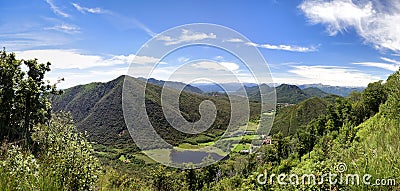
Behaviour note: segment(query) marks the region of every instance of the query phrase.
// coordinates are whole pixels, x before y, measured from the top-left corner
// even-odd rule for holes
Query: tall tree
[[[51,105],[48,99],[49,94],[57,94],[61,92],[56,89],[56,85],[50,85],[50,81],[44,81],[45,73],[50,71],[50,63],[48,62],[45,64],[37,62],[37,59],[29,60],[17,60],[14,53],[7,54],[4,48],[0,53],[0,129],[0,140],[17,141],[24,140],[28,145],[32,143],[31,138],[32,130],[33,126],[39,123],[47,123],[51,117]],[[25,72],[22,68],[24,67],[28,69]]]

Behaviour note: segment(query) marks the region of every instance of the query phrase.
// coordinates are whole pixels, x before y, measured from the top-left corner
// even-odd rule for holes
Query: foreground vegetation
[[[67,90],[67,93],[60,96],[55,86],[44,82],[44,74],[50,70],[50,64],[39,64],[34,60],[24,61],[16,60],[14,55],[1,51],[0,105],[2,109],[0,113],[0,190],[219,190],[389,190],[400,189],[400,144],[400,70],[391,75],[385,83],[381,81],[372,83],[362,92],[354,92],[348,97],[307,98],[298,104],[282,108],[277,112],[277,119],[271,145],[263,145],[258,151],[248,154],[241,154],[240,150],[248,149],[247,135],[226,159],[201,169],[181,170],[160,165],[140,152],[132,141],[117,141],[129,135],[120,126],[119,118],[110,118],[110,121],[102,120],[109,108],[118,108],[118,98],[111,95],[119,95],[120,79],[107,84],[96,83]],[[214,124],[213,129],[199,136],[188,136],[159,131],[177,147],[184,148],[198,148],[214,143],[224,128],[224,124],[229,117],[226,109],[229,102],[224,98],[210,97],[219,108],[221,119]],[[329,172],[339,173],[337,166],[344,163],[348,168],[340,172],[344,174],[371,174],[371,183],[377,179],[387,179],[394,180],[393,184],[383,186],[359,184],[330,184],[322,174]],[[292,184],[281,185],[275,180],[261,185],[258,181],[260,174],[313,174],[318,182],[325,180],[320,184]],[[191,104],[195,105],[209,97],[185,92],[182,101],[184,115],[190,120],[197,120],[199,113],[190,109]],[[159,86],[149,86],[148,106],[156,122],[152,125],[165,128],[165,123],[155,118],[159,112]],[[92,130],[75,128],[76,123],[80,127],[97,120],[103,131],[91,131],[86,134],[81,130]],[[53,106],[71,108],[71,114],[79,120],[74,122],[70,114],[62,112],[52,113],[50,101],[54,101]],[[111,141],[100,142],[102,134],[112,134]],[[257,116],[252,114],[251,129],[256,126]],[[106,130],[107,124],[114,124],[116,128],[111,132]],[[22,71],[22,65],[27,65],[28,71]],[[252,108],[257,108],[257,103],[253,103]],[[119,113],[112,110],[114,116]],[[88,142],[93,139],[97,142]]]

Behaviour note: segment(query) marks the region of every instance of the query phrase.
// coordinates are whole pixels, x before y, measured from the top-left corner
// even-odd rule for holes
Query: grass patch
[[[231,151],[236,152],[240,152],[242,150],[246,150],[250,149],[250,144],[235,144],[233,150]]]
[[[180,148],[185,149],[198,149],[203,147],[205,146],[199,145],[201,144],[193,145],[189,143],[183,143],[177,146]]]

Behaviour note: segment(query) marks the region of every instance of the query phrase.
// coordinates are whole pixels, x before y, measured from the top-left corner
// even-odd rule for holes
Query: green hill
[[[314,87],[308,87],[310,88],[306,88],[302,90],[302,91],[311,96],[318,97],[325,97],[329,95],[331,95],[327,93],[318,88]]]
[[[141,80],[125,76],[121,76],[116,79],[106,83],[93,83],[81,85],[64,90],[64,94],[51,97],[53,111],[67,111],[71,112],[78,130],[87,132],[90,140],[101,144],[108,145],[124,144],[133,143],[125,124],[122,109],[122,91],[123,83],[125,78],[135,81],[136,85],[144,86],[146,83]],[[204,133],[216,136],[220,135],[228,125],[230,117],[230,104],[228,97],[207,96],[185,91],[180,94],[180,108],[182,116],[184,116],[186,120],[194,122],[200,119],[198,108],[200,104],[203,100],[209,100],[215,103],[217,107],[217,117],[211,128]],[[167,120],[165,119],[161,105],[161,93],[162,87],[149,83],[146,85],[146,108],[150,121],[160,135],[169,142],[174,145],[181,143],[185,139],[192,136],[178,131],[170,126]],[[251,104],[252,111],[251,118],[253,119],[257,118],[257,111],[259,111],[259,104]]]
[[[326,114],[326,109],[329,103],[329,101],[317,97],[313,97],[299,103],[295,105],[284,107],[277,112],[271,132],[273,134],[280,132],[285,136],[292,135],[297,132],[298,129],[308,124],[312,120],[318,117],[318,116]]]
[[[359,185],[355,184],[347,184],[337,185],[338,190],[346,189],[347,190],[399,190],[400,159],[400,120],[399,116],[400,108],[400,70],[391,75],[383,86],[387,94],[387,101],[379,106],[380,111],[356,127],[351,124],[344,124],[337,130],[327,132],[319,140],[308,156],[303,156],[301,162],[293,166],[290,173],[301,174],[311,173],[320,174],[327,172],[337,173],[337,166],[340,164],[345,164],[344,174],[355,174],[360,176]],[[316,188],[303,185],[292,190],[308,190],[329,188],[326,182]],[[370,175],[370,185],[364,184],[362,177],[367,174]],[[385,180],[385,185],[377,185],[377,184]],[[364,91],[362,95],[372,95]],[[380,91],[372,90],[375,94]],[[379,178],[380,182],[374,182]]]
[[[295,85],[294,85],[283,84],[277,87],[276,86],[277,102],[280,103],[292,103],[290,104],[298,103],[311,97],[311,96],[307,94],[298,87]]]

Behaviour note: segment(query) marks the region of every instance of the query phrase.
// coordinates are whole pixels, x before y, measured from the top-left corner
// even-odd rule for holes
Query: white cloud
[[[102,9],[97,7],[95,8],[91,8],[83,7],[76,3],[72,3],[72,4],[79,12],[83,13],[87,13],[100,14],[107,13],[107,11],[103,10]]]
[[[65,89],[66,88],[72,87],[78,85],[85,84],[93,82],[107,82],[118,77],[122,75],[126,75],[128,70],[128,68],[124,67],[122,68],[115,68],[111,69],[107,68],[100,68],[89,70],[87,69],[74,72],[58,72],[55,70],[50,71],[46,76],[46,79],[50,80],[50,82],[55,83],[58,79],[63,78],[65,79],[61,83],[57,84],[57,88]]]
[[[83,69],[95,67],[108,66],[113,66],[117,65],[130,64],[135,60],[135,64],[143,65],[157,62],[159,60],[157,58],[146,56],[140,56],[136,57],[133,54],[129,55],[118,55],[107,57],[96,55],[89,55],[80,53],[74,50],[48,49],[44,50],[31,50],[16,52],[18,59],[30,59],[37,58],[39,62],[51,62],[54,69],[72,69],[74,68],[79,69]]]
[[[56,6],[53,2],[53,0],[46,0],[46,1],[49,5],[51,9],[52,9],[54,13],[63,17],[70,17],[70,15],[60,10],[59,7]]]
[[[80,33],[80,28],[76,26],[65,24],[60,24],[62,25],[57,25],[53,27],[48,27],[44,29],[49,30],[54,30],[62,32],[71,34],[74,33]]]
[[[352,63],[352,64],[365,66],[381,68],[387,70],[391,71],[395,71],[398,70],[399,67],[394,64],[383,63],[379,62],[356,62]]]
[[[282,50],[294,52],[313,52],[317,51],[317,48],[314,46],[309,47],[305,47],[293,45],[279,45],[263,44],[259,44],[251,42],[249,42],[245,44],[249,46],[253,46],[261,48],[276,50]]]
[[[112,21],[121,28],[121,26],[126,27],[135,26],[141,29],[147,33],[149,35],[153,37],[157,34],[153,32],[153,31],[144,24],[138,20],[134,18],[132,18],[126,17],[112,11],[104,9],[98,8],[100,7],[93,8],[89,8],[81,6],[80,5],[76,3],[72,3],[72,4],[79,12],[83,13],[102,14],[106,14],[113,17]]]
[[[13,51],[30,49],[45,46],[55,46],[64,44],[72,41],[73,39],[68,38],[64,35],[66,34],[57,33],[53,33],[45,31],[39,31],[41,32],[34,31],[32,31],[27,32],[18,32],[6,34],[0,34],[0,37],[4,38],[1,43],[1,47],[6,47],[8,51]]]
[[[289,74],[278,75],[280,77],[273,78],[275,83],[284,83],[299,84],[320,83],[328,85],[341,86],[365,86],[371,82],[380,80],[380,77],[371,75],[357,70],[345,67],[335,66],[318,66],[320,65],[312,66],[307,66],[304,65],[300,66],[293,66],[293,69],[289,70]]]
[[[399,61],[392,59],[384,57],[381,57],[381,59],[387,62],[393,63],[397,65],[400,65],[400,61]]]
[[[245,42],[241,39],[237,38],[234,38],[226,40],[228,42],[237,42],[235,43],[240,42]]]
[[[386,6],[382,6],[376,1],[358,1],[344,0],[322,1],[315,1],[307,0],[298,6],[305,14],[312,24],[325,24],[330,35],[335,35],[339,32],[342,32],[352,28],[368,43],[371,43],[376,49],[388,49],[396,52],[400,52],[400,25],[398,24],[400,19],[400,1],[388,1]]]
[[[175,38],[168,36],[158,36],[156,40],[165,41],[165,45],[173,45],[188,42],[193,42],[206,39],[215,39],[216,37],[217,36],[213,33],[206,34],[208,33],[195,32],[188,30],[183,29],[182,32],[182,33],[179,37]]]
[[[352,64],[365,66],[381,68],[387,70],[392,71],[396,71],[398,70],[400,66],[400,62],[389,58],[383,57],[381,57],[381,59],[390,63],[376,62],[356,62],[352,63]]]

